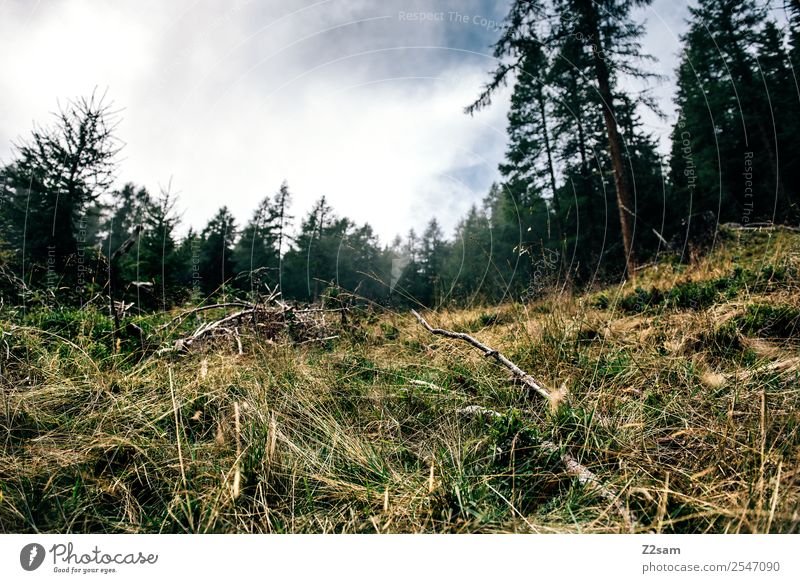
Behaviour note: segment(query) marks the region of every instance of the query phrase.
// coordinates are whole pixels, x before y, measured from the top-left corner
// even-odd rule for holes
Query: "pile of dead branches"
[[[240,300],[206,305],[182,311],[171,320],[158,328],[157,332],[172,330],[191,317],[202,319],[200,325],[190,334],[174,340],[159,350],[158,354],[186,351],[201,344],[220,339],[234,343],[239,353],[243,354],[242,335],[251,335],[268,342],[284,339],[296,344],[322,342],[338,338],[342,323],[346,322],[347,306],[327,307],[323,305],[295,305],[282,300],[278,291],[274,290],[256,303]],[[224,311],[225,315],[212,319],[203,319],[204,313]]]

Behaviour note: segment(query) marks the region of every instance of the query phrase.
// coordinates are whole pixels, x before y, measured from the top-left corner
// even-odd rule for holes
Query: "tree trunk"
[[[599,29],[596,18],[592,22],[591,38],[597,39],[593,52],[594,67],[598,85],[599,96],[602,100],[604,120],[608,137],[610,153],[612,162],[623,243],[628,277],[634,277],[635,271],[635,260],[633,246],[633,229],[632,220],[633,204],[630,188],[624,166],[622,151],[622,143],[615,117],[613,102],[613,97],[610,86],[610,74],[602,52]]]
[[[587,201],[590,226],[588,230],[589,243],[594,244],[597,221],[597,214],[595,202],[593,195],[593,189],[590,184],[589,179],[589,170],[586,151],[586,143],[585,132],[582,120],[582,111],[578,110],[576,118],[577,122],[579,150],[581,162],[581,168],[580,175],[581,181],[578,187],[585,189],[585,193]]]
[[[538,98],[539,112],[541,117],[542,129],[547,160],[551,190],[552,188],[553,206],[556,214],[557,238],[559,242],[559,249],[560,249],[563,232],[562,219],[560,205],[558,198],[557,189],[548,130],[546,118],[545,103],[541,83],[538,88]]]

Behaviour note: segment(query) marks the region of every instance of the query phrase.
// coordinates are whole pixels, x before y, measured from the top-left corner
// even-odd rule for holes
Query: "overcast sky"
[[[274,193],[285,178],[294,196],[294,215],[303,216],[315,200],[324,194],[338,213],[373,225],[384,242],[437,215],[448,233],[472,203],[480,201],[497,175],[497,166],[503,155],[508,92],[498,97],[492,107],[471,118],[462,109],[473,100],[494,64],[490,49],[508,2],[485,0],[239,0],[233,2],[184,0],[0,1],[0,164],[11,160],[10,140],[29,134],[33,122],[45,123],[59,101],[101,89],[124,111],[118,135],[125,143],[119,181],[132,181],[156,192],[171,180],[186,226],[202,227],[220,205],[227,205],[242,224],[264,195]],[[637,14],[648,23],[644,49],[659,59],[652,70],[670,78],[653,90],[670,116],[679,36],[685,28],[686,4],[678,0],[658,0]],[[664,135],[672,119],[663,124],[650,115],[645,122],[656,134]]]

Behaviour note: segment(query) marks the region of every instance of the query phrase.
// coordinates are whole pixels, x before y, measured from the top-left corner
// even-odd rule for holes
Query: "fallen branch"
[[[620,494],[610,487],[604,484],[597,475],[579,462],[569,452],[562,452],[561,448],[551,441],[545,440],[540,442],[541,448],[550,455],[557,455],[567,474],[578,479],[583,486],[608,501],[624,521],[628,530],[633,531],[639,524],[635,516],[620,500]],[[493,419],[504,419],[505,415],[497,411],[477,405],[470,405],[459,410],[459,413],[472,416],[481,416]]]
[[[511,371],[514,377],[519,380],[529,388],[544,398],[549,402],[552,400],[551,392],[547,389],[539,382],[498,351],[482,343],[473,337],[465,333],[454,332],[438,328],[433,328],[416,310],[411,310],[412,313],[423,326],[432,334],[465,341],[483,352],[485,356],[492,358]]]
[[[201,325],[191,336],[175,341],[174,345],[157,351],[160,354],[183,350],[188,348],[196,341],[209,334],[228,323],[248,315],[255,314],[256,308],[248,308],[228,315],[220,319]]]
[[[174,341],[170,345],[160,349],[156,354],[164,354],[184,351],[205,338],[226,336],[235,340],[239,355],[243,354],[242,335],[246,330],[257,331],[262,341],[269,343],[281,334],[287,334],[295,344],[303,344],[333,340],[339,337],[337,328],[326,321],[325,316],[328,312],[340,312],[344,313],[344,309],[328,309],[312,306],[301,308],[290,305],[280,300],[278,291],[272,291],[263,303],[252,303],[244,301],[227,302],[198,307],[184,311],[176,316],[169,322],[159,327],[156,331],[162,331],[179,321],[195,314],[215,309],[241,308],[235,312],[229,313],[220,318],[202,323],[192,334]]]
[[[611,504],[624,521],[628,530],[632,531],[638,523],[631,511],[621,502],[619,493],[602,483],[599,477],[577,461],[569,452],[562,452],[561,448],[551,441],[543,441],[539,444],[548,453],[552,455],[557,454],[568,475],[575,477],[586,487],[594,491]],[[541,384],[502,354],[496,350],[482,343],[470,335],[432,327],[416,310],[411,311],[423,327],[431,333],[449,338],[462,340],[481,350],[485,355],[493,358],[512,372],[513,376],[521,381],[528,387],[547,400],[551,404],[559,399],[558,392],[550,392]],[[460,410],[460,414],[477,415],[498,419],[506,417],[501,413],[478,405],[471,405]]]
[[[173,318],[168,322],[157,327],[156,330],[159,331],[168,328],[174,324],[187,317],[194,314],[214,309],[221,309],[234,307],[243,308],[252,308],[253,304],[246,302],[227,302],[225,303],[221,303],[206,305],[190,309],[182,312]]]
[[[721,227],[731,230],[784,230],[792,232],[800,232],[800,227],[796,227],[788,225],[776,224],[769,222],[758,222],[743,224],[732,222],[721,224]]]
[[[599,477],[590,470],[581,464],[569,452],[563,452],[555,443],[548,441],[541,441],[541,447],[550,454],[560,454],[560,459],[568,474],[577,478],[580,483],[609,502],[623,519],[629,531],[633,531],[638,525],[638,521],[632,512],[621,502],[619,493],[602,483]]]

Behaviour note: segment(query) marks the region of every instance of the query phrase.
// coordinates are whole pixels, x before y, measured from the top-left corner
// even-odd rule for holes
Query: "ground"
[[[242,330],[242,355],[235,343],[217,340],[174,354],[136,354],[109,339],[110,323],[101,310],[29,312],[7,309],[0,316],[0,440],[0,532],[681,532],[704,533],[797,532],[800,521],[800,234],[778,231],[723,231],[712,252],[688,266],[668,260],[641,270],[634,281],[577,295],[555,289],[536,301],[423,312],[433,326],[466,332],[499,351],[561,397],[550,406],[512,379],[508,371],[464,342],[431,335],[406,311],[357,310],[335,339],[299,344],[288,338],[270,341]],[[566,471],[561,459],[565,453],[581,463],[615,499]],[[158,341],[169,342],[223,311],[195,316],[164,332]],[[137,320],[147,332],[175,314],[157,314]]]

